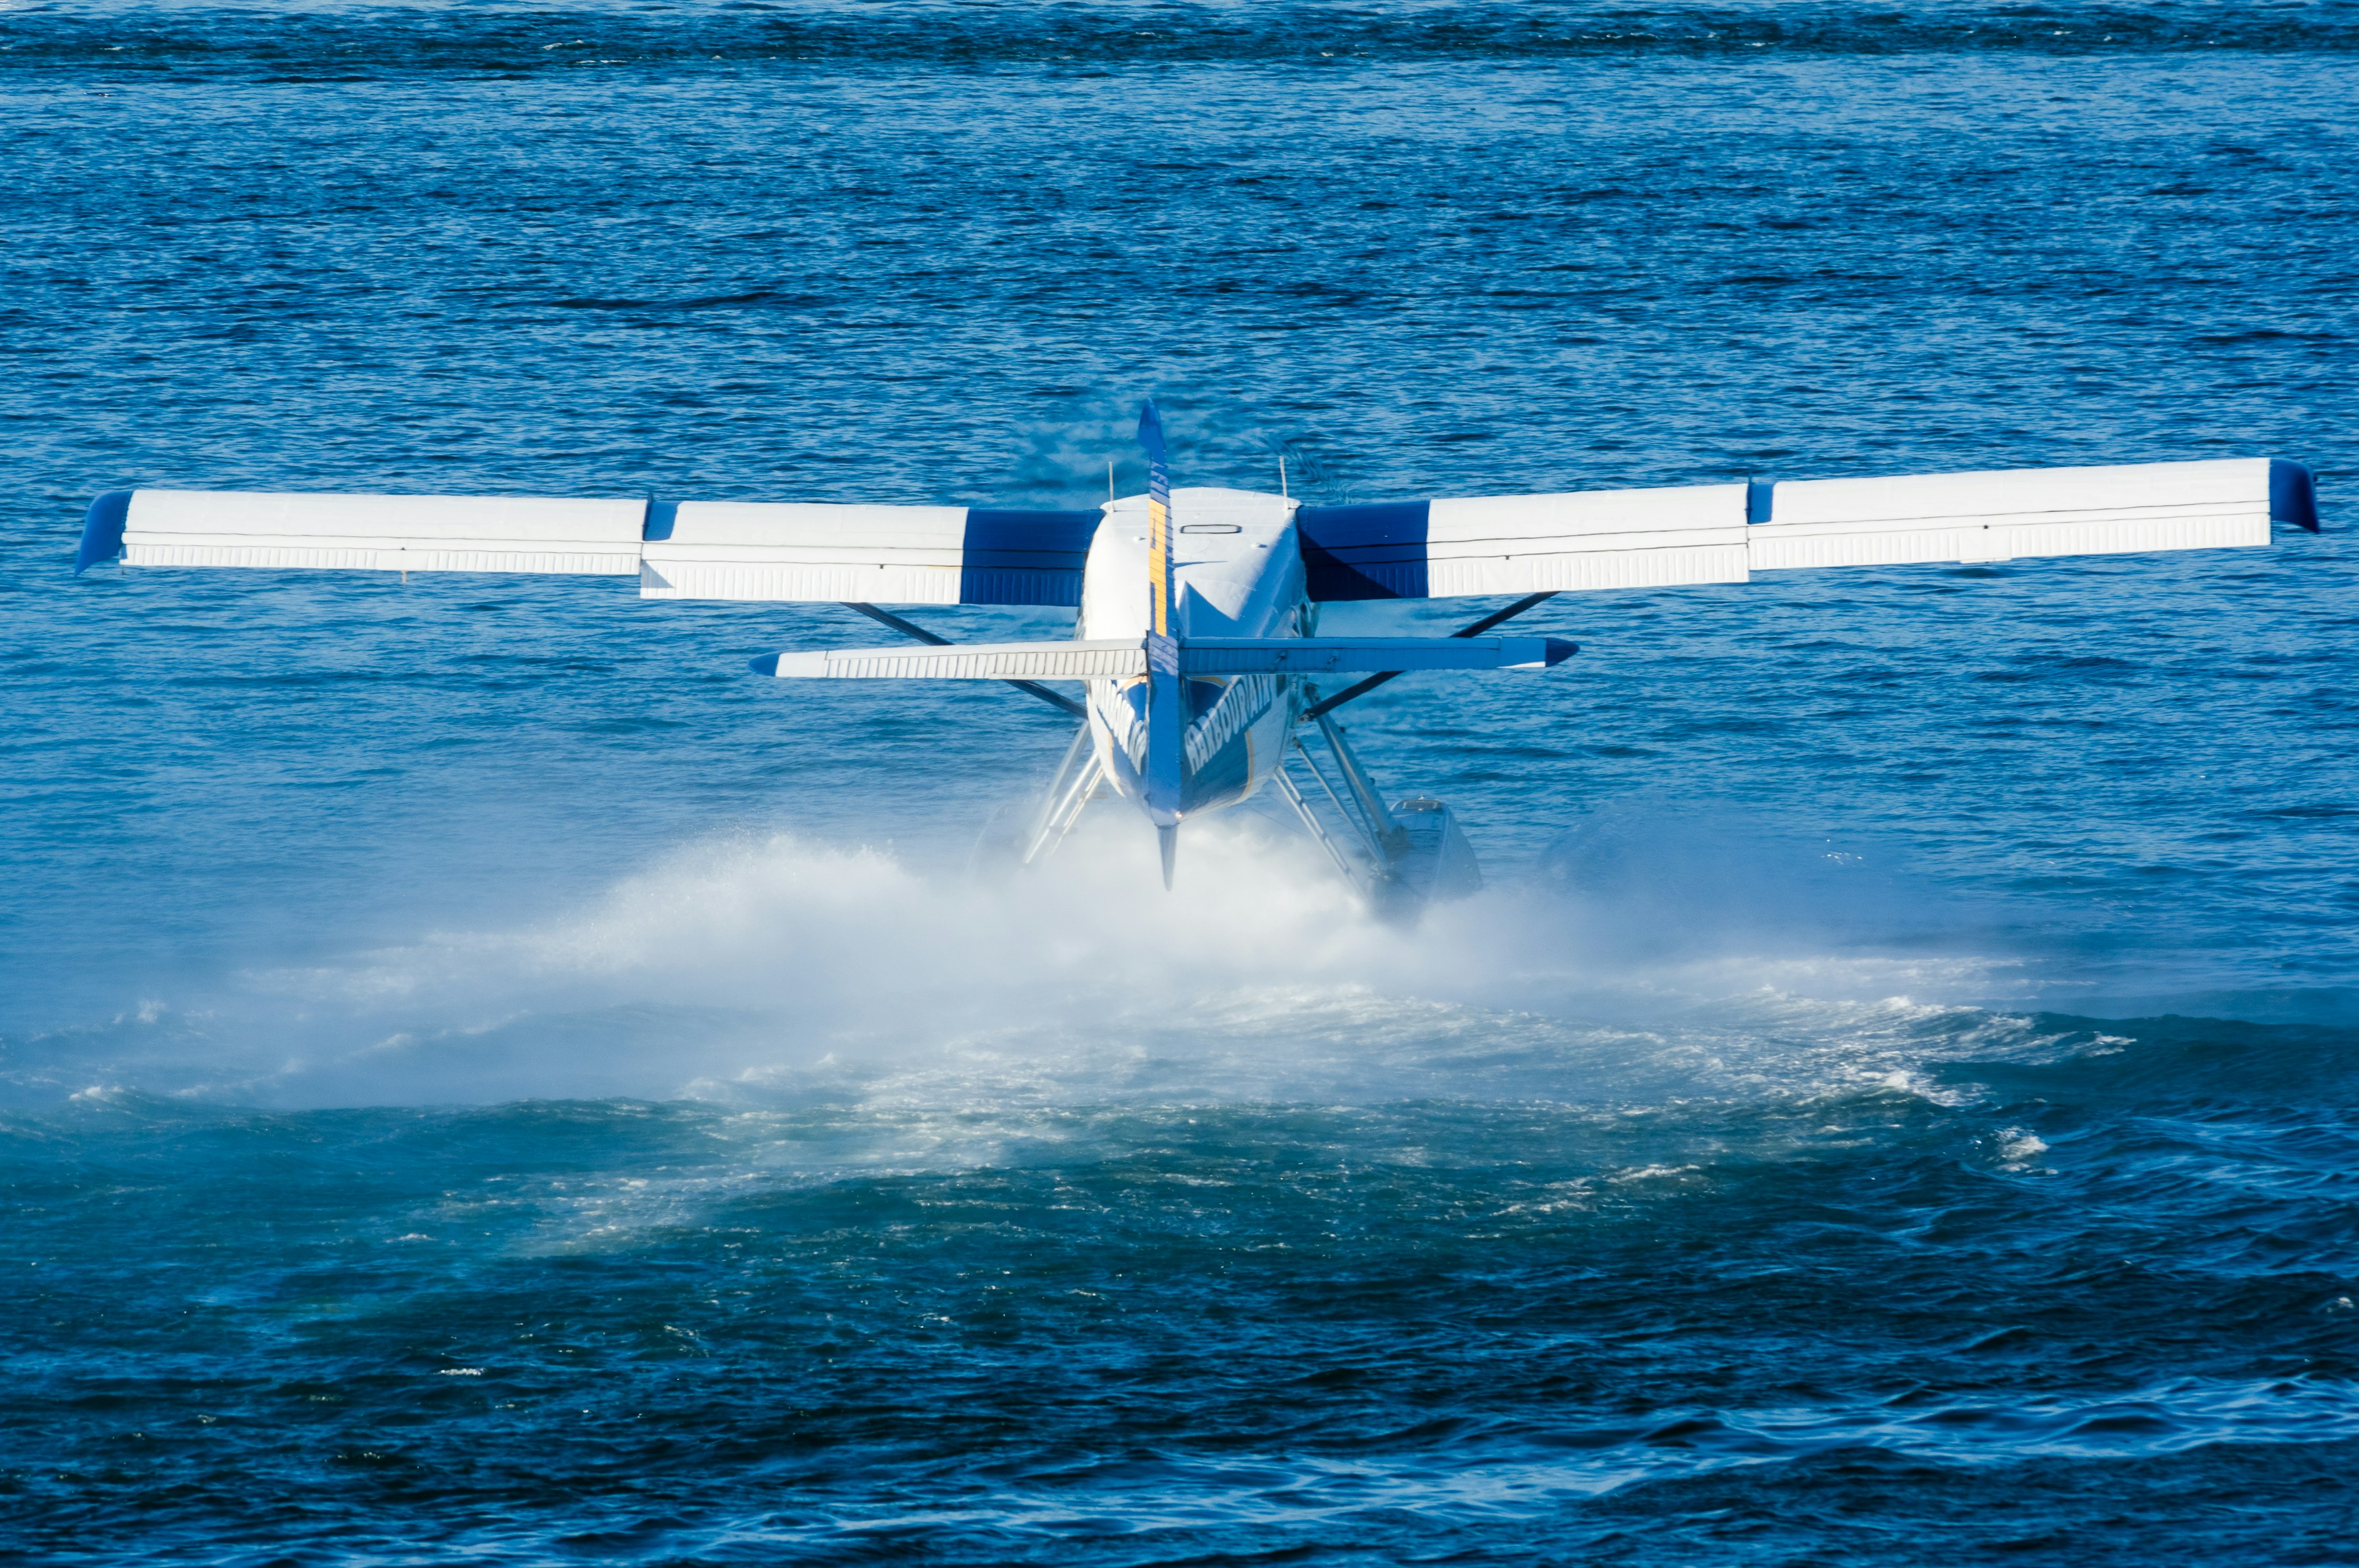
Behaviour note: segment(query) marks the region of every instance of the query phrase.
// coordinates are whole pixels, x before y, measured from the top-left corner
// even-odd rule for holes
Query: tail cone
[[[1174,825],[1158,826],[1163,881],[1167,892],[1172,889],[1175,865],[1178,827]]]

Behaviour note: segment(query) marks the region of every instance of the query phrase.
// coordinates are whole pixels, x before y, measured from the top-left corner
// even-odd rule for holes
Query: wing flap
[[[2008,559],[2267,545],[2274,520],[2317,531],[2315,485],[2307,469],[2287,460],[2260,458],[1474,498],[1299,509],[1297,520],[1310,599],[1318,601],[1482,595],[1744,582],[1756,570]]]
[[[1746,486],[1732,484],[1300,508],[1296,516],[1311,600],[1321,601],[1484,595],[1745,581]]]
[[[687,502],[675,507],[670,526],[643,546],[642,598],[784,601],[845,600],[938,604],[958,603],[966,507]]]
[[[1079,605],[1082,566],[1102,512],[1015,511],[956,507],[687,502],[677,504],[660,526],[650,526],[640,576],[643,598],[793,601]]]
[[[2271,460],[2255,459],[1781,482],[1769,488],[1766,517],[1748,529],[1750,566],[1764,570],[2020,558],[2267,545],[2271,526]]]
[[[638,499],[417,496],[141,490],[130,492],[122,506],[118,550],[128,566],[492,572],[625,576],[636,572],[646,501]],[[85,557],[105,546],[85,538]]]
[[[90,506],[75,569],[120,557],[126,566],[541,573],[638,577],[646,598],[1078,606],[1088,547],[1103,513],[906,506],[649,502],[644,499],[431,496],[138,490],[105,492]]]

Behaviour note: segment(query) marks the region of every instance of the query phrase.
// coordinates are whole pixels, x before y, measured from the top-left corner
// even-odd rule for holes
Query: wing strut
[[[1556,589],[1531,594],[1450,634],[1457,638],[1470,638],[1480,634],[1555,596]],[[1386,671],[1372,676],[1314,705],[1300,716],[1305,719],[1317,719],[1332,710],[1373,690],[1405,672]]]
[[[936,646],[951,646],[950,641],[872,604],[852,601],[840,601],[849,608],[919,642]],[[1087,715],[1083,706],[1045,686],[1029,680],[1008,679],[1006,683],[1060,708],[1076,718],[1086,719]]]

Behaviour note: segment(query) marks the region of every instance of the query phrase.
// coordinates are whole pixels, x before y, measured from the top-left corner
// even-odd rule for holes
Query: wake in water
[[[582,905],[504,930],[439,932],[407,946],[295,968],[247,969],[199,998],[159,996],[103,1027],[58,1031],[20,1046],[12,1078],[21,1095],[114,1087],[285,1105],[467,1102],[518,1098],[924,1098],[944,1103],[1150,1099],[1352,1101],[1407,1097],[1629,1098],[1881,1079],[1977,1033],[1972,1003],[2033,990],[2022,955],[1940,954],[1925,892],[1853,865],[1859,856],[1612,812],[1530,877],[1432,911],[1413,929],[1375,920],[1306,844],[1248,815],[1197,827],[1176,892],[1158,888],[1150,839],[1108,812],[1038,871],[1000,881],[912,868],[887,851],[786,837],[714,840],[685,849]]]
[[[1122,1561],[1201,1559],[1281,1545],[1396,1556],[1464,1547],[1557,1561],[1571,1542],[1643,1563],[1694,1561],[1695,1520],[1761,1520],[1796,1552],[1824,1536],[1815,1519],[1907,1482],[1882,1517],[2012,1519],[2026,1476],[2104,1465],[2103,1487],[2055,1482],[2040,1528],[2085,1532],[2126,1508],[2160,1517],[2240,1498],[2215,1541],[2315,1541],[2359,1437],[2349,1205],[2348,1033],[2177,1020],[2110,1022],[1985,1005],[2054,990],[2078,970],[2007,946],[2022,923],[1879,867],[1875,848],[1636,808],[1600,811],[1532,871],[1406,928],[1371,919],[1309,846],[1247,815],[1198,827],[1170,896],[1134,820],[1105,813],[1038,873],[991,882],[863,847],[786,836],[707,840],[544,916],[294,967],[267,968],[12,1052],[19,1112],[0,1119],[0,1180],[20,1195],[39,1300],[69,1336],[17,1336],[15,1409],[141,1494],[141,1539],[271,1541],[333,1527],[342,1562],[432,1550],[528,1560],[561,1517],[569,1549],[619,1561],[1058,1561],[1114,1546]],[[58,1541],[56,1519],[121,1517],[83,1470],[54,1461],[19,1490],[28,1539]]]
[[[1057,1057],[1035,1040],[932,1041],[900,1068],[751,1070],[703,1102],[540,1101],[463,1110],[235,1113],[120,1092],[0,1122],[0,1153],[47,1331],[13,1334],[10,1405],[64,1454],[0,1498],[26,1539],[62,1548],[76,1523],[215,1546],[334,1530],[334,1563],[429,1552],[532,1561],[545,1534],[614,1562],[1190,1560],[1270,1548],[1391,1557],[1465,1549],[1559,1562],[1570,1544],[1638,1563],[1697,1562],[1697,1541],[1802,1553],[1857,1509],[1984,1540],[2147,1539],[2131,1520],[2201,1518],[2223,1561],[2328,1561],[2359,1431],[2346,1186],[2354,1129],[2303,1102],[2350,1077],[2348,1042],[2217,1025],[2137,1029],[2137,1038],[1930,1007],[1769,1003],[1750,1029],[1611,1030],[1402,1002],[1368,989],[1255,994],[1187,1022],[1242,1036],[1226,1054],[1146,1034]],[[1348,1043],[1372,1044],[1353,1090],[1453,1080],[1460,1094],[1367,1103],[1241,1101],[1257,1082],[1297,1092]],[[1654,1100],[1562,1098],[1678,1069],[1690,1084]],[[787,879],[832,860],[788,848],[753,855]],[[1878,1539],[1860,1562],[1941,1562]],[[1475,1100],[1503,1076],[1557,1092]],[[891,914],[903,871],[874,862]]]

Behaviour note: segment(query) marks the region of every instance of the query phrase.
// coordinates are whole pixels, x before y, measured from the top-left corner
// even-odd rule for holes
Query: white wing
[[[1932,562],[1981,562],[2062,556],[2263,546],[2269,542],[2272,518],[2272,460],[2255,459],[2139,465],[1973,472],[1897,478],[1779,481],[1771,488],[1767,514],[1747,529],[1748,561],[1753,570]]]
[[[1864,566],[2267,545],[2273,518],[2317,531],[2314,489],[2307,470],[2281,460],[2240,460],[1582,492],[1302,508],[1296,514],[1311,598],[1321,600],[1483,595],[1748,581],[1753,571],[1829,566]]]
[[[578,500],[532,497],[436,497],[145,490],[103,497],[92,511],[121,496],[120,554],[128,566],[253,568],[544,573],[630,576],[637,573],[646,501],[639,499]],[[84,556],[94,547],[86,532]]]
[[[136,490],[106,492],[91,504],[76,569],[118,557],[128,566],[538,573],[639,577],[643,598],[1078,606],[1084,562],[1101,511],[1031,511],[940,506],[652,502],[645,499],[427,496]]]
[[[945,506],[686,502],[650,508],[640,576],[643,598],[1077,606],[1089,546],[1103,515],[1103,510],[1013,510]]]

